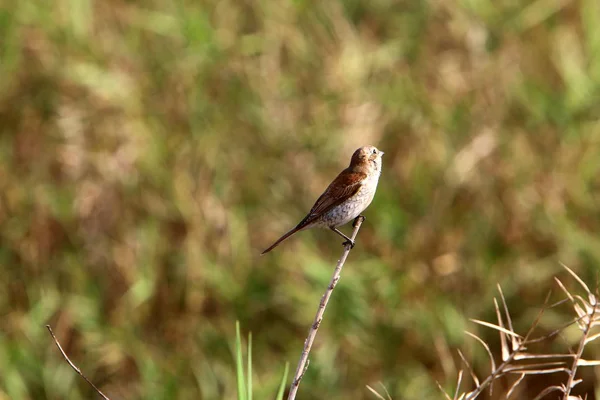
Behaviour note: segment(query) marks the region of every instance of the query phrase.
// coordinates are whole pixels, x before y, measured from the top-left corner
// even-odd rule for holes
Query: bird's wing
[[[322,215],[336,206],[342,203],[357,193],[367,175],[362,172],[350,172],[344,169],[317,200],[308,214],[298,225],[298,227],[304,226],[316,220]]]

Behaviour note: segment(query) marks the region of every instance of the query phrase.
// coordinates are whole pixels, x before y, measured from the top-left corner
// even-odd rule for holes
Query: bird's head
[[[353,155],[351,159],[350,167],[357,168],[366,168],[370,170],[373,169],[377,171],[381,171],[383,151],[378,150],[375,146],[365,146],[356,150]]]

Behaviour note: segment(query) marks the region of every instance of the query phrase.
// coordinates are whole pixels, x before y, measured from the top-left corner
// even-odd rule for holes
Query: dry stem
[[[95,386],[81,371],[70,359],[65,352],[51,329],[50,325],[45,325],[51,335],[54,341],[62,355],[69,365],[89,384],[102,398],[106,400],[111,400]]]
[[[477,398],[486,388],[490,388],[490,393],[494,381],[498,378],[510,374],[519,374],[518,378],[511,386],[507,395],[508,399],[527,375],[542,374],[549,374],[559,372],[565,372],[569,375],[567,383],[548,387],[539,394],[534,400],[540,399],[552,392],[559,391],[563,393],[562,400],[582,398],[570,395],[572,388],[582,381],[575,378],[578,367],[600,365],[600,360],[586,360],[582,359],[583,350],[586,345],[600,337],[600,332],[593,333],[592,329],[600,326],[600,311],[598,290],[593,294],[586,284],[571,270],[563,265],[566,270],[576,279],[583,288],[587,296],[573,294],[555,277],[557,283],[567,296],[565,300],[549,305],[550,293],[525,337],[518,335],[514,330],[511,317],[501,288],[498,286],[504,317],[498,302],[494,299],[497,317],[497,324],[476,320],[471,320],[480,325],[495,329],[499,332],[502,352],[502,363],[496,367],[493,356],[487,343],[473,333],[465,332],[481,343],[487,352],[491,363],[491,374],[480,383],[478,378],[474,374],[469,363],[459,351],[459,354],[472,376],[476,386],[474,390],[460,394],[460,389],[463,371],[459,372],[457,389],[454,399],[468,400]],[[575,354],[537,354],[527,352],[528,347],[532,344],[546,340],[557,335],[567,327],[575,323],[583,333],[578,348]],[[577,317],[565,325],[546,335],[535,338],[531,338],[545,310],[558,306],[570,300]],[[569,361],[562,361],[561,358],[572,358],[571,366],[568,368]],[[450,396],[444,392],[445,398],[451,400]]]
[[[324,312],[333,291],[340,278],[341,271],[344,264],[351,249],[351,245],[347,244],[341,257],[338,262],[330,282],[325,292],[322,297],[316,314],[306,339],[296,371],[291,384],[289,393],[288,400],[294,400],[296,396],[299,384],[307,369],[309,362],[308,357],[318,329],[323,318]],[[358,216],[353,223],[354,229],[351,238],[354,242],[365,216]]]

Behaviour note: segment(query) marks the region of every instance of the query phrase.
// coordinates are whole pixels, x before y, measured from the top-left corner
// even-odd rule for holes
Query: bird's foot
[[[350,245],[350,248],[353,249],[355,245],[355,242],[352,240],[349,239],[342,243],[343,247],[344,246]]]

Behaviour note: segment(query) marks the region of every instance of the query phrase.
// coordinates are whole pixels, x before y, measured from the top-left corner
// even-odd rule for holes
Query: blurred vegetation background
[[[273,398],[286,361],[295,368],[308,327],[342,249],[339,237],[323,230],[303,232],[263,258],[258,253],[299,221],[358,146],[373,143],[386,153],[378,192],[325,315],[299,395],[300,399],[374,399],[364,385],[384,384],[394,399],[442,399],[435,382],[451,390],[460,367],[455,349],[462,349],[482,376],[490,367],[485,351],[462,332],[466,329],[481,335],[498,351],[498,333],[470,323],[469,317],[493,321],[496,283],[502,286],[519,332],[527,330],[549,290],[556,290],[554,275],[572,283],[559,264],[563,261],[593,287],[597,279],[600,253],[600,3],[596,0],[400,0],[348,1],[32,0],[0,2],[0,399],[89,399],[95,395],[61,358],[43,325],[50,323],[70,356],[107,395],[125,399],[235,399],[234,321],[253,336],[254,389],[256,398]],[[530,399],[546,385],[565,382],[564,373],[527,380],[517,398]],[[576,393],[600,396],[598,369],[587,369]],[[549,331],[574,318],[569,306],[549,312],[541,325]],[[575,330],[543,345],[549,348],[574,346],[580,338]],[[598,347],[587,347],[584,358],[600,358]],[[498,387],[488,398],[499,399],[506,388]]]

